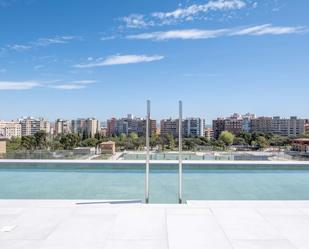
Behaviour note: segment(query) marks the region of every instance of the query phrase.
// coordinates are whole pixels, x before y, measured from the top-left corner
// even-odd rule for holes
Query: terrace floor
[[[190,201],[185,205],[155,204],[98,204],[76,205],[76,201],[40,200],[0,200],[0,249],[126,249],[213,249],[309,249],[309,201]]]

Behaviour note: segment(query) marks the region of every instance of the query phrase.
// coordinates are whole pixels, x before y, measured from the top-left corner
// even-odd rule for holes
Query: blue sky
[[[112,116],[120,117],[130,113],[139,116],[144,116],[146,99],[152,100],[152,115],[158,119],[177,115],[177,103],[180,98],[184,102],[184,116],[200,116],[206,119],[208,124],[216,116],[226,116],[234,112],[244,113],[249,112],[259,115],[272,115],[309,117],[308,99],[309,93],[309,1],[271,0],[267,1],[241,0],[180,0],[158,1],[140,0],[123,1],[79,0],[72,1],[50,0],[0,0],[0,119],[13,119],[26,115],[43,116],[51,120],[58,118],[72,118],[94,116],[103,121]]]

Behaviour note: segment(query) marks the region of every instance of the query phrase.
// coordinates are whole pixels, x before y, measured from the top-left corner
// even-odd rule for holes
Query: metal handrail
[[[179,203],[181,204],[183,200],[182,199],[182,101],[179,101],[179,122],[178,120],[179,126],[178,125],[179,133],[179,159],[179,165],[178,182],[179,180],[178,187],[178,195]]]
[[[150,111],[150,100],[147,100],[147,109],[146,126],[146,167],[145,184],[145,203],[149,203],[149,168],[149,157],[150,159],[149,152],[149,129]]]

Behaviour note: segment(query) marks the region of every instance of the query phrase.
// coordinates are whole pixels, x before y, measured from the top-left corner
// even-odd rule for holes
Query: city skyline
[[[146,99],[152,100],[152,116],[158,119],[177,117],[178,108],[177,103],[180,98],[184,104],[184,116],[203,117],[209,125],[217,116],[226,117],[235,112],[244,113],[255,113],[259,116],[279,116],[283,117],[298,116],[304,118],[309,117],[309,111],[305,103],[309,90],[308,79],[309,49],[308,36],[309,20],[307,16],[309,3],[303,0],[296,3],[291,1],[216,0],[210,1],[205,0],[175,1],[149,3],[149,1],[139,0],[132,3],[120,1],[107,2],[97,1],[75,1],[73,5],[68,2],[30,0],[0,0],[0,22],[9,24],[2,27],[0,45],[0,107],[0,119],[9,120],[24,116],[44,117],[51,121],[58,118],[73,119],[80,117],[95,117],[100,120],[106,120],[112,116],[122,117],[133,110],[135,116],[144,117],[146,112]]]

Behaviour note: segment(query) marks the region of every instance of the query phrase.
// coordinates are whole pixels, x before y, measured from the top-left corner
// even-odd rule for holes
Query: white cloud
[[[66,83],[63,83],[55,85],[49,85],[48,87],[60,90],[70,90],[83,89],[87,87],[87,85],[97,83],[97,81],[95,80],[77,80],[75,81],[70,82]]]
[[[103,36],[105,37],[101,37],[100,40],[103,41],[107,41],[116,39],[116,36]]]
[[[38,82],[32,81],[24,81],[20,82],[10,81],[0,81],[0,90],[26,90],[34,88],[41,86]]]
[[[73,36],[55,36],[57,37],[47,38],[40,38],[35,41],[26,43],[24,44],[15,44],[7,45],[4,49],[12,50],[20,52],[21,51],[29,50],[34,48],[50,46],[50,45],[63,44],[69,43],[70,41],[75,40],[80,38]]]
[[[244,8],[247,4],[243,1],[239,0],[219,0],[215,1],[209,1],[208,3],[199,5],[195,4],[185,8],[179,8],[173,11],[169,12],[157,12],[152,14],[152,16],[160,19],[165,22],[172,22],[175,20],[179,19],[194,18],[197,14],[202,13],[206,13],[210,11],[227,10],[232,10]]]
[[[36,81],[0,81],[0,90],[26,90],[35,88],[39,87],[46,88],[50,88],[62,90],[67,90],[82,89],[87,87],[87,85],[92,84],[98,82],[95,80],[79,80],[73,81],[66,83],[65,84],[63,80],[54,80],[50,81],[46,81],[43,83],[39,83]]]
[[[90,84],[97,83],[97,81],[95,80],[81,80],[77,81],[74,81],[71,83],[76,84]]]
[[[9,50],[22,51],[31,49],[33,47],[30,45],[14,44],[12,45],[7,45],[7,47]]]
[[[139,14],[132,14],[122,18],[120,20],[124,22],[125,26],[128,28],[144,28],[152,26],[159,26],[177,23],[183,21],[192,21],[199,18],[204,17],[211,12],[222,11],[231,11],[243,9],[247,6],[246,2],[242,0],[212,0],[204,4],[195,4],[185,7],[180,7],[172,11],[168,12],[154,12],[147,16]],[[256,7],[254,3],[252,8]]]
[[[89,68],[107,66],[117,65],[132,64],[145,62],[149,62],[161,60],[165,57],[164,56],[156,55],[149,56],[147,55],[114,55],[103,59],[101,58],[98,59],[93,62],[85,64],[80,64],[74,65],[74,67],[79,68]]]
[[[36,41],[32,43],[35,46],[47,46],[55,44],[64,44],[69,42],[69,41],[77,39],[77,37],[73,36],[56,36],[58,37],[48,38],[41,38]]]
[[[200,39],[217,38],[215,37],[221,36],[227,32],[227,30],[225,29],[211,30],[191,29],[188,29],[184,30],[174,30],[162,32],[143,33],[141,34],[127,36],[128,39],[152,40],[161,40],[180,39]]]
[[[126,37],[127,39],[146,40],[155,40],[160,41],[160,40],[183,39],[206,39],[219,37],[224,36],[232,36],[253,35],[257,36],[266,35],[274,35],[295,34],[302,33],[307,31],[305,27],[274,26],[270,24],[266,24],[264,25],[255,26],[247,28],[240,28],[218,29],[212,30],[194,29],[174,30],[159,32],[143,33],[134,35],[130,35]]]
[[[77,84],[65,84],[61,85],[49,86],[52,88],[62,90],[73,90],[86,88],[86,86],[85,85]]]
[[[270,24],[266,24],[264,25],[256,26],[247,28],[231,33],[231,35],[258,35],[256,36],[263,35],[273,35],[292,34],[299,33],[305,31],[304,28],[305,27],[298,27],[300,26],[295,27],[273,26]]]
[[[148,26],[153,26],[154,23],[152,22],[146,21],[144,15],[138,14],[131,14],[131,15],[121,18],[121,20],[125,23],[126,27],[131,28],[144,28]]]

